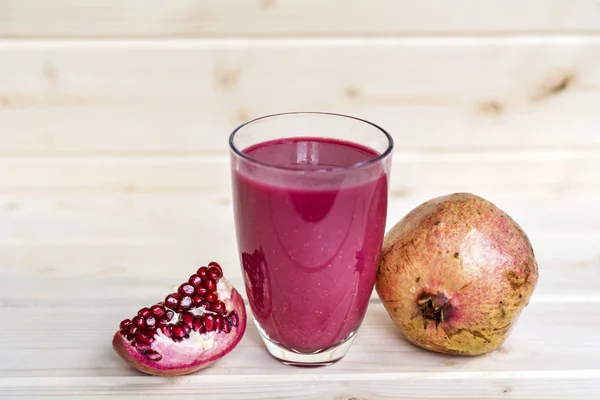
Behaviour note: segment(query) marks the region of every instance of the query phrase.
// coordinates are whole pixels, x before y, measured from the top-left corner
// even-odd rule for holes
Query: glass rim
[[[382,127],[374,123],[364,119],[344,114],[328,112],[298,111],[300,112],[286,112],[270,114],[255,118],[243,123],[234,129],[230,135],[229,140],[229,145],[234,154],[252,163],[265,167],[288,171],[297,173],[316,172],[328,172],[345,171],[362,168],[379,162],[391,154],[394,146],[394,142],[392,136]],[[348,166],[334,167],[325,167],[313,169],[308,171],[282,165],[261,161],[247,154],[242,150],[235,146],[234,141],[236,135],[245,127],[260,121],[277,117],[292,116],[328,116],[349,119],[359,122],[365,123],[373,127],[385,136],[388,142],[386,150],[374,157],[368,159]],[[324,138],[326,136],[315,136]]]

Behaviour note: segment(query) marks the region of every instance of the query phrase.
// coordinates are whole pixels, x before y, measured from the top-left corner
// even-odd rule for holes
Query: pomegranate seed
[[[195,296],[192,296],[193,305],[197,307],[201,304],[203,300],[202,296],[197,295],[193,295]]]
[[[152,316],[150,316],[146,318],[145,322],[148,327],[152,327],[155,326],[156,322],[156,319]]]
[[[151,346],[148,344],[140,342],[136,340],[135,339],[132,343],[132,344],[136,349],[138,352],[142,353],[146,351],[150,350]]]
[[[190,296],[186,296],[182,298],[180,302],[180,307],[184,309],[187,309],[191,307],[192,305],[192,299]]]
[[[217,301],[211,304],[211,310],[217,313],[222,314],[226,313],[226,307],[224,303],[220,301]]]
[[[202,279],[199,275],[195,274],[194,274],[189,278],[188,282],[195,287],[196,287],[202,283]]]
[[[171,331],[173,336],[175,337],[182,338],[185,334],[181,326],[177,325],[171,325]]]
[[[169,310],[166,313],[166,319],[167,321],[171,321],[173,318],[175,313],[173,311]]]
[[[127,334],[133,336],[136,332],[138,328],[133,324],[132,324],[128,326],[127,330]],[[130,338],[129,340],[131,340]]]
[[[135,340],[142,343],[150,345],[155,339],[151,336],[147,336],[143,334],[144,333],[138,331],[134,336],[134,340]]]
[[[120,330],[124,331],[124,329],[125,331],[130,324],[131,326],[132,321],[129,319],[124,319],[120,324]]]
[[[208,277],[204,279],[204,285],[209,291],[213,292],[215,291],[217,287],[216,282],[215,280],[209,277]]]
[[[226,326],[226,323],[223,317],[219,315],[215,317],[215,330],[220,331],[225,324]]]
[[[162,359],[162,355],[152,350],[148,350],[145,355],[146,357],[152,361],[159,361]]]
[[[157,332],[159,332],[170,338],[172,336],[170,328],[167,326],[162,326],[157,329]]]
[[[151,312],[149,308],[145,307],[138,311],[137,315],[142,317],[145,318],[151,315]]]
[[[210,292],[211,293],[207,293],[207,295],[205,297],[206,301],[210,302],[208,303],[216,302],[214,301],[218,300],[218,296],[214,293]]]
[[[146,328],[141,328],[136,332],[140,332],[146,336],[151,337],[153,337],[155,333],[155,332],[152,328],[148,327],[144,327]]]
[[[151,309],[152,314],[159,319],[163,317],[164,316],[166,312],[164,307],[161,305],[157,305],[159,304],[152,306]]]
[[[133,323],[139,328],[145,327],[146,326],[144,318],[141,317],[141,316],[137,316],[133,318]]]
[[[222,271],[214,267],[210,267],[207,273],[208,276],[216,281],[218,281],[222,276]]]
[[[202,285],[201,285],[196,288],[196,294],[202,297],[204,297],[208,292],[208,290]]]
[[[186,325],[191,327],[194,319],[194,314],[193,314],[190,312],[184,312],[184,313],[180,315],[180,322],[184,323]]]
[[[196,332],[200,330],[200,329],[203,325],[203,320],[202,316],[195,316],[194,320],[193,318],[192,329]]]
[[[194,293],[195,287],[188,283],[184,284],[182,284],[177,291],[183,295],[190,295]]]
[[[237,327],[239,323],[239,319],[238,315],[236,311],[232,311],[229,315],[228,318],[231,322],[234,327]]]
[[[206,300],[203,300],[200,305],[200,307],[206,310],[210,310],[211,304],[211,303]]]
[[[197,270],[197,275],[201,277],[202,278],[206,277],[207,275],[208,268],[205,266],[201,267]]]
[[[204,316],[204,324],[205,326],[207,331],[214,331],[215,329],[215,316],[211,314],[208,314]]]
[[[217,271],[218,275],[218,277],[216,278],[212,278],[217,280],[219,279],[223,276],[223,272],[222,268],[220,264],[214,261],[212,261],[208,264],[209,270],[209,276],[210,274],[210,269],[214,269]]]
[[[165,299],[165,305],[170,308],[173,309],[175,309],[179,304],[179,297],[176,293],[168,295]]]
[[[223,317],[225,322],[221,328],[222,331],[226,333],[228,333],[230,332],[232,328],[232,324],[231,320],[227,317]]]
[[[177,343],[177,342],[181,342],[183,339],[183,337],[180,337],[174,336],[170,339],[172,340]]]
[[[191,330],[191,327],[185,324],[180,324],[180,325],[182,329],[186,336],[187,335],[188,335]]]
[[[199,331],[200,334],[205,334],[207,331],[205,326],[204,325],[202,326],[201,327]]]

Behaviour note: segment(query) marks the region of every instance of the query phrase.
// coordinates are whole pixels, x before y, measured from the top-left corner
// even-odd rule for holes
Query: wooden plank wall
[[[0,0],[0,222],[0,263],[15,276],[26,276],[32,271],[46,276],[135,274],[142,268],[171,260],[183,277],[191,264],[212,258],[225,259],[237,275],[229,187],[227,136],[237,124],[259,115],[290,110],[320,110],[353,114],[380,123],[392,133],[397,143],[391,193],[390,224],[428,197],[462,189],[487,196],[517,218],[545,252],[542,257],[557,259],[556,242],[572,249],[600,244],[600,217],[592,212],[600,202],[600,4],[595,0],[518,1],[352,0],[315,1],[271,0],[243,1],[79,0]],[[587,251],[578,262],[599,264],[596,254]],[[209,242],[199,240],[208,229],[212,232]]]

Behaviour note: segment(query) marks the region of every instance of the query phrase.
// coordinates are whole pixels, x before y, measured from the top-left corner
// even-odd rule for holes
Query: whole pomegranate
[[[490,202],[471,193],[457,193],[429,200],[411,211],[386,234],[376,282],[376,290],[387,311],[406,339],[420,347],[442,353],[464,355],[479,355],[497,348],[506,340],[522,309],[527,305],[538,280],[538,268],[529,239],[516,222]]]
[[[207,367],[231,351],[241,340],[246,328],[246,314],[244,302],[237,290],[224,278],[221,266],[214,261],[207,266],[203,266],[184,283],[180,285],[177,292],[168,295],[164,301],[142,309],[131,319],[123,320],[113,338],[113,348],[125,361],[135,368],[147,374],[169,376],[187,374]]]

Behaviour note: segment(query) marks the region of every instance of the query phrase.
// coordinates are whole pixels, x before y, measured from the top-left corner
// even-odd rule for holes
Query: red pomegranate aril
[[[185,334],[185,333],[181,326],[179,325],[171,325],[171,330],[173,337],[175,337],[182,338]]]
[[[220,264],[214,261],[212,261],[208,264],[209,270],[212,268],[217,270],[219,275],[218,278],[213,278],[217,280],[223,276],[223,272],[222,268]]]
[[[167,326],[162,326],[157,329],[157,332],[159,332],[163,334],[169,338],[173,335],[172,334],[170,328]]]
[[[215,302],[217,299],[218,301],[218,296],[214,293],[210,292],[212,293],[207,293],[204,299],[210,303]]]
[[[159,319],[163,317],[164,316],[166,312],[164,307],[161,305],[157,305],[159,304],[152,306],[150,310],[155,317]]]
[[[178,297],[176,293],[168,295],[165,299],[165,305],[170,308],[173,309],[175,309],[179,304],[179,297]]]
[[[224,319],[224,323],[221,327],[221,330],[226,333],[230,333],[231,331],[231,321],[228,319]]]
[[[149,359],[153,361],[159,361],[162,359],[162,355],[157,352],[153,350],[148,350],[145,354],[145,356]]]
[[[226,323],[224,319],[221,315],[219,315],[215,317],[215,330],[219,331],[222,330],[223,325],[226,325]]]
[[[217,285],[215,280],[209,277],[206,277],[203,282],[208,291],[212,292],[216,291]]]
[[[220,314],[224,314],[227,311],[224,303],[220,301],[217,301],[211,304],[211,310],[215,312]]]
[[[173,311],[169,310],[167,311],[165,316],[167,321],[171,321],[173,318],[175,314]]]
[[[144,335],[142,332],[137,332],[134,336],[134,340],[135,340],[142,343],[150,345],[154,340],[154,337]]]
[[[211,304],[211,303],[206,300],[204,300],[200,303],[199,307],[203,308],[205,310],[210,310]]]
[[[195,291],[196,295],[203,297],[206,296],[209,291],[202,285],[201,285],[197,287]]]
[[[228,316],[228,318],[231,322],[234,327],[237,327],[239,324],[239,317],[236,311],[232,311]]]
[[[186,325],[191,327],[194,319],[194,314],[193,314],[190,312],[185,312],[180,315],[180,321]]]
[[[216,281],[217,281],[222,277],[222,273],[221,270],[215,267],[210,267],[208,270],[207,274],[208,276]]]
[[[185,335],[188,335],[191,330],[191,327],[185,324],[180,324],[181,327]]]
[[[138,328],[142,328],[146,326],[145,320],[141,316],[137,316],[133,318],[133,322]]]
[[[189,295],[193,294],[195,290],[194,286],[188,283],[184,284],[183,284],[179,287],[178,292],[185,296],[185,295]]]
[[[156,321],[155,317],[151,316],[150,316],[146,318],[145,322],[147,327],[152,327],[156,325]]]
[[[127,334],[130,335],[134,335],[138,328],[133,324],[132,324],[128,326],[127,330]]]
[[[154,329],[149,327],[145,327],[145,328],[138,329],[137,333],[138,332],[140,332],[144,335],[149,337],[153,337],[155,333]]]
[[[202,279],[199,275],[195,274],[194,274],[189,278],[188,283],[196,287],[202,283]]]
[[[130,324],[131,326],[132,321],[129,319],[124,319],[120,324],[120,330],[124,331],[124,329],[125,331]]]
[[[132,344],[136,349],[138,352],[142,353],[146,351],[150,350],[151,347],[150,344],[148,344],[135,340],[132,343]]]
[[[201,277],[202,278],[206,277],[207,275],[208,268],[205,266],[201,267],[197,270],[197,275]]]
[[[183,341],[183,337],[172,336],[171,340],[176,343],[181,342]]]
[[[143,317],[141,318],[145,318],[151,315],[151,312],[149,308],[145,307],[138,311],[137,315]]]
[[[215,316],[211,314],[208,314],[204,316],[204,326],[205,326],[207,331],[214,331],[215,329]]]
[[[195,316],[193,320],[192,327],[193,330],[197,332],[197,331],[201,330],[200,329],[203,325],[203,317],[201,316]]]
[[[184,309],[189,309],[192,305],[192,299],[190,296],[186,296],[182,298],[180,302],[180,307]]]
[[[201,304],[203,300],[202,296],[200,296],[196,294],[197,295],[193,295],[192,298],[193,305],[197,307]]]

